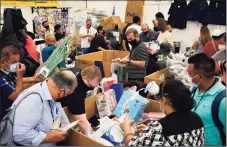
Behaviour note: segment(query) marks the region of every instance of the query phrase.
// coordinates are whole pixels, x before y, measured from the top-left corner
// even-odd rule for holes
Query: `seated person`
[[[48,43],[47,46],[42,49],[42,58],[43,62],[45,62],[53,52],[54,50],[59,44],[61,40],[56,42],[54,35],[50,34],[48,35],[47,36],[47,37],[52,38]],[[61,70],[65,70],[66,68],[66,64],[64,60],[59,64],[59,68],[60,72]]]
[[[87,131],[91,131],[92,133],[92,129],[89,122],[88,121],[86,116],[85,105],[85,100],[87,96],[87,92],[94,89],[94,88],[98,86],[102,78],[101,73],[98,67],[94,66],[90,66],[81,71],[78,75],[77,73],[77,80],[78,84],[76,89],[75,90],[72,94],[66,97],[62,100],[62,107],[67,106],[67,107],[69,111],[72,115],[70,116],[70,120],[80,120],[79,125],[78,123],[81,132],[85,135]]]
[[[3,118],[6,113],[6,110],[11,106],[13,102],[24,89],[23,85],[24,83],[37,82],[41,80],[37,77],[30,77],[24,78],[25,70],[26,72],[25,65],[20,63],[19,64],[20,54],[20,53],[18,49],[17,49],[13,46],[6,46],[0,53],[0,97],[2,105],[0,109],[2,116],[0,116],[0,120]]]
[[[186,88],[182,82],[175,80],[167,80],[160,85],[160,90],[158,96],[160,105],[160,109],[164,112],[166,116],[162,119],[153,121],[149,121],[145,124],[141,124],[137,126],[137,131],[136,135],[131,132],[131,126],[132,122],[127,117],[121,125],[121,127],[124,131],[125,137],[125,142],[126,146],[204,146],[204,128],[203,123],[199,116],[195,113],[190,111],[194,105],[194,101],[190,94],[190,90]],[[192,137],[194,139],[188,139]]]
[[[88,53],[96,52],[99,51],[103,51],[107,49],[108,49],[107,44],[104,38],[105,31],[103,26],[98,26],[97,29],[97,33],[95,34],[95,38],[91,41],[90,50],[89,48]]]

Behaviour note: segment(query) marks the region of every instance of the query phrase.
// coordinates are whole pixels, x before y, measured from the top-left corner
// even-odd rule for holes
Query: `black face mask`
[[[115,30],[118,30],[119,29],[118,25],[115,25]]]
[[[128,41],[131,46],[135,47],[137,44],[137,40],[135,38],[134,40]]]
[[[48,25],[44,27],[46,28],[44,29],[49,29],[49,25]]]

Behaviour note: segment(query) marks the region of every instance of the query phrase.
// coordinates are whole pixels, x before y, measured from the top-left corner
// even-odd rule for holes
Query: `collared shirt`
[[[2,114],[1,116],[0,114],[0,121],[5,114],[6,114],[6,110],[11,107],[11,106],[13,102],[13,101],[9,99],[9,96],[15,91],[16,77],[14,73],[10,73],[2,69],[0,69],[0,90],[1,106],[0,110]]]
[[[88,30],[86,27],[87,26],[82,26],[79,30],[79,34],[82,35],[95,35],[95,34],[97,31],[92,27],[91,26]],[[91,38],[87,37],[84,37],[86,38],[81,38],[81,48],[89,48],[91,43],[92,42],[88,40]]]
[[[194,95],[194,98],[196,102],[195,107],[197,106],[196,110],[195,111],[201,118],[203,122],[205,130],[205,146],[222,146],[222,142],[220,136],[218,128],[215,125],[213,121],[211,109],[212,104],[215,98],[221,91],[225,89],[225,86],[223,86],[219,77],[215,77],[218,81],[213,87],[204,94],[205,93],[199,93],[199,87],[196,91]],[[224,127],[224,131],[226,134],[226,98],[224,98],[221,102],[219,108],[219,118]],[[201,97],[203,97],[204,98],[200,101]],[[198,103],[200,100],[199,106],[198,104]],[[191,110],[194,111],[194,108]]]
[[[26,90],[22,92],[14,103],[13,105],[15,104],[21,99],[25,98],[20,104],[17,108],[15,114],[13,133],[14,142],[15,142],[22,145],[29,146],[54,146],[57,144],[55,143],[51,143],[41,144],[45,138],[47,133],[50,133],[53,128],[53,123],[54,121],[58,121],[58,127],[60,127],[60,124],[66,124],[70,123],[60,103],[53,100],[51,95],[48,89],[46,81],[42,82],[44,83],[39,83]],[[36,94],[32,94],[28,96],[27,95],[34,92],[38,92],[41,96],[43,98],[40,98],[40,96]]]

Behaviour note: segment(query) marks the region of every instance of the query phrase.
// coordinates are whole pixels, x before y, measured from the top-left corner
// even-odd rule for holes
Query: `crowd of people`
[[[167,116],[157,121],[151,121],[138,125],[138,131],[135,135],[131,130],[132,121],[126,118],[121,127],[125,134],[125,144],[131,146],[221,146],[225,143],[226,125],[226,94],[222,94],[226,89],[226,45],[226,33],[219,30],[215,30],[211,33],[205,24],[201,28],[199,37],[192,46],[196,53],[188,59],[188,66],[187,70],[193,84],[190,90],[180,81],[176,80],[167,80],[160,85],[160,91],[156,99],[160,104],[160,109]],[[30,77],[25,77],[26,68],[24,64],[20,63],[20,50],[13,45],[9,45],[0,50],[0,121],[7,117],[8,109],[15,109],[12,134],[14,144],[20,146],[51,146],[64,140],[67,136],[67,132],[62,132],[57,129],[69,124],[69,120],[80,120],[78,125],[82,134],[93,131],[89,122],[86,116],[85,103],[87,92],[99,86],[102,76],[100,68],[93,66],[88,67],[76,74],[68,70],[64,59],[58,66],[59,72],[53,74],[50,78],[42,79],[37,75]],[[112,28],[107,30],[102,26],[98,26],[96,29],[92,27],[92,21],[88,18],[85,25],[80,28],[78,37],[81,39],[81,48],[83,54],[106,50],[126,50],[130,52],[126,57],[122,58],[119,62],[126,65],[128,74],[128,81],[138,81],[143,82],[145,76],[158,70],[154,70],[154,66],[157,62],[157,53],[151,54],[152,48],[148,47],[145,43],[156,41],[160,44],[167,44],[170,51],[174,51],[174,45],[172,35],[171,37],[172,28],[164,18],[163,14],[160,11],[153,22],[155,28],[151,30],[147,24],[143,24],[138,16],[133,17],[133,23],[127,25],[124,29],[120,29],[117,23],[112,23]],[[56,25],[53,30],[49,27],[48,20],[42,23],[45,34],[45,43],[36,46],[35,60],[41,65],[48,60],[48,59],[64,38],[65,36],[60,25]],[[38,83],[27,89],[24,88],[24,83],[34,83]],[[68,118],[65,113],[63,107],[67,107],[69,111],[72,115]],[[76,47],[76,40],[72,45]],[[72,59],[75,54],[71,53]]]

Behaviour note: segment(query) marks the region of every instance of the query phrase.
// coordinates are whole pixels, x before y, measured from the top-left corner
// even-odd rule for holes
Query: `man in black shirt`
[[[112,25],[112,29],[107,30],[105,33],[105,39],[108,40],[109,40],[111,48],[115,50],[119,50],[120,49],[120,45],[121,39],[120,41],[121,37],[121,32],[119,28],[117,23],[113,23]]]
[[[92,131],[92,129],[86,117],[85,104],[85,99],[87,96],[87,92],[94,89],[94,88],[98,86],[102,78],[101,75],[101,73],[98,67],[94,66],[91,66],[86,68],[78,74],[77,75],[77,79],[78,85],[74,92],[70,95],[66,97],[65,98],[62,102],[62,107],[67,106],[68,109],[72,115],[72,119],[75,120],[80,120],[79,125],[78,123],[81,132],[85,135],[86,131]]]

